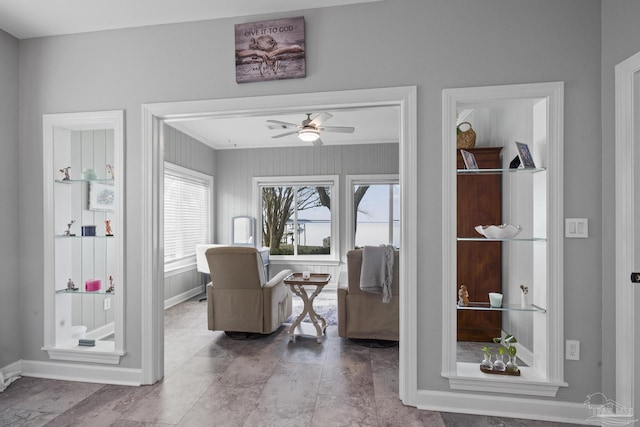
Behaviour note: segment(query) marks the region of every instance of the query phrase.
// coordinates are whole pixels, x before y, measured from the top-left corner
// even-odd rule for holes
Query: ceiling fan
[[[330,132],[353,133],[355,129],[354,127],[322,126],[324,122],[333,117],[331,114],[325,112],[317,114],[312,120],[311,113],[307,113],[307,118],[303,120],[301,124],[297,124],[274,120],[266,120],[268,129],[295,129],[291,131],[272,136],[272,138],[278,138],[294,134],[297,134],[299,139],[306,142],[311,142],[316,146],[322,145],[320,138],[320,132]]]

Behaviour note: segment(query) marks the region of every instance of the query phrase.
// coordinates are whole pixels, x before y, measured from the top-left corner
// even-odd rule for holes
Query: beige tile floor
[[[231,340],[222,333],[207,331],[206,326],[206,303],[194,299],[165,311],[165,379],[151,386],[132,387],[83,383],[22,377],[0,395],[0,426],[120,426],[125,427],[148,426],[324,426],[560,426],[555,423],[423,411],[402,405],[398,398],[398,348],[365,348],[338,337],[336,326],[329,326],[325,340],[320,345],[313,339],[298,338],[293,344],[288,341],[286,325],[270,336],[260,339],[243,341]]]

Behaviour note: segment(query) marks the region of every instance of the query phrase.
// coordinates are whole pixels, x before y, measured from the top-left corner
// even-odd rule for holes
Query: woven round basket
[[[457,127],[457,149],[467,149],[474,148],[476,139],[476,134],[472,127],[472,125],[468,122],[461,122]],[[464,125],[468,125],[468,129],[463,131],[460,127]]]

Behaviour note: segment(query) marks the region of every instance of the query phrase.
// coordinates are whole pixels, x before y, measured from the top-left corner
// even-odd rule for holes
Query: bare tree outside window
[[[314,220],[299,221],[298,230],[293,230],[293,225],[304,211],[327,211],[330,222],[331,211],[331,187],[293,186],[275,186],[273,187],[262,187],[262,206],[263,210],[262,235],[264,244],[269,246],[273,255],[294,255],[296,251],[295,244],[299,253],[314,254],[320,254],[329,253],[329,248],[319,242],[303,248],[296,240],[299,235],[306,231],[306,226]]]

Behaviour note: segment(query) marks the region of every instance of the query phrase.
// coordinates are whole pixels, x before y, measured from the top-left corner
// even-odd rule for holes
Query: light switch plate
[[[565,218],[565,237],[570,238],[588,238],[588,218]]]

